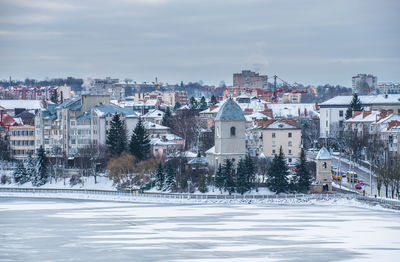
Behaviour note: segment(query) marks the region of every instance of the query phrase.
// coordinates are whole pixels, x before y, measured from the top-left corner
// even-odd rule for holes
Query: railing
[[[33,193],[39,196],[43,194],[50,193],[55,194],[59,193],[66,194],[77,194],[98,195],[121,196],[125,196],[127,200],[133,200],[137,197],[153,199],[182,199],[205,200],[262,200],[267,199],[272,201],[275,199],[294,199],[307,201],[308,200],[323,200],[347,198],[348,199],[356,199],[362,201],[371,202],[395,206],[400,208],[400,200],[378,198],[363,196],[356,194],[329,193],[321,194],[290,194],[268,195],[224,195],[200,194],[178,193],[164,193],[148,192],[140,193],[137,191],[127,192],[103,190],[79,189],[57,189],[35,188],[22,188],[0,187],[0,192],[19,193]]]

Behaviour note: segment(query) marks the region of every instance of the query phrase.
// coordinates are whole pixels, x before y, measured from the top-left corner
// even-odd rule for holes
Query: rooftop
[[[400,104],[400,94],[390,94],[388,95],[372,95],[358,96],[360,100],[361,104],[365,105],[384,104]],[[337,96],[324,102],[320,104],[320,106],[324,106],[339,105],[348,106],[353,98],[353,96]]]
[[[220,120],[227,121],[244,121],[246,120],[244,116],[243,112],[239,105],[231,98],[229,98],[221,107],[217,114],[215,118],[216,121]]]
[[[322,147],[318,153],[316,157],[317,160],[328,160],[332,159],[332,157],[329,151],[324,147]]]

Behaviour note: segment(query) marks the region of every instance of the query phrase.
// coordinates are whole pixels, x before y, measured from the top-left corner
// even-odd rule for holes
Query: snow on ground
[[[400,254],[400,217],[397,212],[360,208],[351,204],[352,200],[336,200],[336,202],[317,202],[311,205],[280,205],[268,204],[250,205],[221,203],[212,205],[204,204],[142,203],[109,202],[63,199],[55,199],[1,198],[0,205],[1,228],[0,261],[208,261],[389,261],[397,261]]]
[[[58,179],[57,183],[53,178],[51,183],[46,183],[45,185],[38,187],[33,187],[31,182],[28,182],[22,185],[15,183],[0,184],[0,188],[10,187],[15,188],[35,188],[58,189],[75,189],[98,190],[103,190],[116,191],[115,187],[112,180],[107,177],[101,176],[97,176],[96,180],[97,182],[96,184],[93,176],[89,177],[82,177],[83,181],[83,184],[78,184],[71,186],[69,182],[69,178],[63,179]]]

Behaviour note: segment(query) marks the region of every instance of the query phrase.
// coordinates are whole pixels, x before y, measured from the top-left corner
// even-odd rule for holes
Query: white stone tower
[[[324,191],[332,191],[331,169],[331,161],[332,157],[328,150],[324,147],[322,147],[318,153],[315,159],[316,161],[316,180],[320,186],[321,188],[320,187],[321,192]]]
[[[214,120],[215,122],[215,146],[206,152],[207,161],[212,166],[216,167],[220,164],[222,164],[226,158],[233,159],[236,164],[240,158],[244,158],[246,154],[246,144],[245,127],[246,121],[242,110],[238,104],[230,97],[221,107],[217,115]]]

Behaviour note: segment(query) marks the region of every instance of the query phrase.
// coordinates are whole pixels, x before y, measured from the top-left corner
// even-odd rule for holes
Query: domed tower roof
[[[328,150],[324,147],[322,147],[318,153],[316,157],[317,160],[327,160],[332,159],[332,157]]]
[[[215,118],[215,121],[219,120],[222,121],[245,121],[245,118],[242,110],[238,104],[231,98],[229,98],[221,107],[218,113]]]

